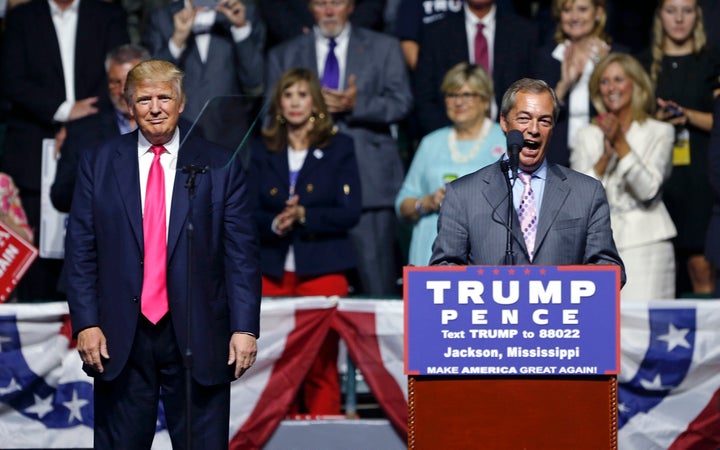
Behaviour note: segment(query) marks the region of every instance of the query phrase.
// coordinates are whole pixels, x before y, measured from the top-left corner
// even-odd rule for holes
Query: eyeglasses
[[[323,1],[319,0],[317,1],[312,1],[311,6],[315,9],[324,9],[328,7],[332,7],[333,9],[337,9],[344,6],[348,3],[347,0],[327,0]]]
[[[465,92],[461,93],[445,93],[445,99],[449,101],[453,101],[460,98],[463,102],[468,102],[472,100],[481,96],[479,93]]]

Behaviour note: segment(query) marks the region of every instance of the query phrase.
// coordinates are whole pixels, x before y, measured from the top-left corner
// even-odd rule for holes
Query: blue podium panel
[[[458,266],[406,267],[404,271],[405,333],[405,373],[409,375],[475,375],[479,376],[506,375],[572,375],[615,374],[619,373],[619,303],[620,269],[615,266]]]

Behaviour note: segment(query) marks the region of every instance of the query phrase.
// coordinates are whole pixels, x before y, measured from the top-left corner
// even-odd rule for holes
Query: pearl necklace
[[[480,149],[491,128],[492,124],[489,119],[485,118],[478,135],[475,139],[471,150],[466,154],[462,154],[457,147],[457,133],[454,127],[450,130],[448,138],[448,146],[450,150],[452,160],[459,164],[463,164],[469,162],[476,156]]]

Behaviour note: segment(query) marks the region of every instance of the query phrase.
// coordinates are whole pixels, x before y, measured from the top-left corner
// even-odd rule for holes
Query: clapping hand
[[[238,28],[246,26],[247,24],[246,8],[242,1],[236,0],[227,0],[220,3],[215,9],[225,15],[232,24],[233,26]]]

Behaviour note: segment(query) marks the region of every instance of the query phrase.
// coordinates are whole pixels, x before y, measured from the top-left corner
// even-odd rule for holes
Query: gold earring
[[[310,122],[313,123],[315,122],[316,118],[314,115],[311,115],[309,119]]]
[[[276,121],[283,125],[285,124],[285,119],[281,114],[277,114],[276,117]]]
[[[322,112],[321,111],[318,115],[319,119],[321,119],[321,120],[325,118],[325,114]]]

